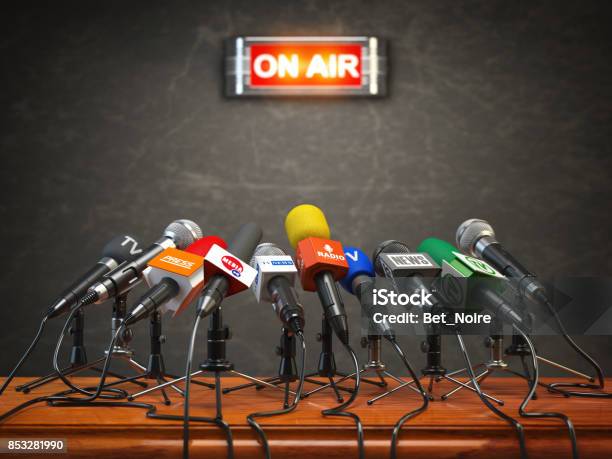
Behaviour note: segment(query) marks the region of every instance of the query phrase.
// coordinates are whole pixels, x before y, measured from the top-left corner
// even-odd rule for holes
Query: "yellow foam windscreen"
[[[285,227],[288,238],[291,245],[295,249],[298,243],[302,240],[309,237],[316,237],[326,239],[330,239],[330,230],[324,214],[321,209],[313,205],[307,204],[303,204],[295,207],[287,214],[285,221]]]

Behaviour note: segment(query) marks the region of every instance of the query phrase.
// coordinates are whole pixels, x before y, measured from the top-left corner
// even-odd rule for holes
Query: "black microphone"
[[[246,260],[250,259],[262,237],[262,231],[258,224],[252,223],[247,223],[241,227],[235,237],[228,245],[228,249],[229,255],[225,255],[220,261],[225,265],[231,267],[231,274],[221,270],[210,278],[204,289],[198,302],[196,313],[202,318],[212,313],[219,307],[226,296],[234,292],[234,286],[237,292],[240,287],[238,285],[244,281],[240,279],[243,275],[246,268],[252,271],[254,270],[249,266],[243,266],[242,260]],[[212,251],[204,258],[207,260]],[[247,283],[246,288],[250,287],[250,282]]]
[[[374,267],[377,274],[390,280],[395,290],[399,293],[406,289],[410,292],[419,291],[426,293],[431,293],[425,279],[436,277],[440,272],[440,268],[431,258],[428,254],[417,252],[411,252],[407,245],[397,240],[388,240],[383,242],[374,250],[372,258],[374,263]],[[441,305],[436,295],[431,294],[429,297],[430,309],[438,309]]]
[[[140,299],[137,305],[133,307],[124,320],[125,325],[129,326],[149,316],[152,312],[156,310],[166,302],[178,295],[179,291],[179,284],[173,279],[169,277],[165,277],[158,283],[149,289]]]
[[[466,253],[486,261],[499,271],[515,285],[520,294],[535,302],[545,304],[549,303],[544,285],[539,282],[537,278],[504,249],[500,243],[496,240],[494,231],[490,224],[484,220],[478,219],[468,219],[458,227],[456,234],[457,245]]]
[[[99,282],[89,288],[86,295],[80,300],[83,305],[102,302],[108,299],[125,293],[138,284],[141,279],[142,271],[146,268],[149,261],[167,248],[174,248],[183,249],[198,239],[202,238],[202,231],[197,224],[189,220],[181,219],[173,222],[166,228],[162,237],[148,248],[137,258],[129,262],[125,262],[109,273]]]
[[[102,252],[103,257],[92,267],[61,293],[59,297],[49,309],[46,315],[50,318],[58,316],[66,312],[72,307],[76,305],[78,301],[87,291],[92,285],[99,281],[102,277],[110,272],[126,261],[131,261],[143,251],[138,245],[137,239],[129,235],[121,235],[114,238],[106,244]]]
[[[302,332],[305,324],[303,307],[300,303],[294,287],[297,275],[297,270],[291,256],[285,254],[283,250],[274,243],[261,243],[257,247],[250,262],[251,266],[257,270],[257,275],[251,287],[256,297],[258,302],[264,301],[271,302],[274,311],[285,327],[295,333]]]

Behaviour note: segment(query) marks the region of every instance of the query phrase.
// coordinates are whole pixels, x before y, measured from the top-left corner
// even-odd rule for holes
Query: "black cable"
[[[221,428],[226,435],[228,450],[227,459],[233,459],[234,455],[233,442],[233,436],[229,425],[218,414],[216,418],[204,417],[193,417],[189,416],[190,385],[191,375],[191,370],[197,332],[201,316],[197,315],[192,332],[189,344],[186,372],[184,398],[184,411],[183,416],[166,414],[157,414],[154,410],[147,412],[146,416],[151,419],[164,420],[174,420],[183,422],[183,457],[189,458],[189,422],[193,421],[214,424]],[[217,408],[219,404],[220,391],[217,372],[216,376],[217,382],[215,387],[217,396]]]
[[[218,418],[201,417],[189,416],[189,422],[198,422],[214,424],[223,430],[226,435],[226,439],[228,447],[228,459],[233,459],[234,454],[233,451],[233,436],[229,424]],[[147,418],[161,420],[184,421],[184,416],[165,414],[157,414],[154,409],[146,413]]]
[[[151,404],[139,402],[124,402],[112,401],[108,402],[96,401],[87,402],[87,406],[98,407],[117,407],[136,408],[147,409],[146,417],[151,419],[164,420],[183,420],[183,416],[156,413],[157,407]],[[190,417],[190,421],[210,423],[216,424],[226,432],[228,444],[233,448],[233,441],[229,427],[226,423],[217,419],[202,417]],[[60,407],[82,407],[84,403],[71,401],[53,400],[49,402],[49,406]],[[62,395],[75,392],[72,390],[68,390],[54,395]],[[234,457],[233,454],[229,457]]]
[[[121,324],[111,341],[101,374],[100,381],[94,392],[92,388],[79,388],[64,379],[66,378],[56,364],[56,370],[63,381],[68,383],[71,389],[48,396],[38,397],[27,401],[0,415],[0,423],[9,417],[24,409],[37,403],[46,402],[53,406],[84,406],[82,405],[103,407],[110,406],[130,407],[147,409],[146,417],[154,419],[165,420],[183,420],[183,416],[157,414],[155,405],[133,402],[93,402],[97,398],[104,398],[117,400],[125,397],[127,393],[120,389],[103,389],[112,356],[112,351],[119,335],[123,330],[124,324]],[[212,423],[223,429],[226,434],[228,445],[228,459],[233,459],[233,439],[229,425],[221,419],[217,419],[202,417],[190,417],[189,421]],[[71,313],[63,328],[57,343],[54,355],[54,364],[55,362],[68,327],[76,310],[83,305],[79,304]],[[66,396],[75,392],[91,394],[85,397],[74,398]],[[111,394],[102,394],[103,391]]]
[[[222,418],[220,410],[221,397],[219,372],[215,373],[215,383],[216,397],[217,415],[215,418],[199,417],[189,417],[189,411],[190,389],[192,363],[195,346],[195,341],[201,317],[198,313],[194,324],[190,340],[189,345],[186,367],[184,396],[184,412],[182,418],[171,415],[155,415],[147,416],[152,418],[170,420],[179,419],[183,421],[183,459],[189,459],[189,422],[193,420],[196,421],[215,424],[224,430],[227,439],[228,449],[228,459],[233,459],[234,454],[233,449],[233,438],[230,427]]]
[[[254,419],[257,418],[269,417],[286,414],[292,412],[298,405],[301,398],[305,377],[306,346],[304,337],[302,331],[295,334],[299,337],[302,348],[302,354],[300,371],[299,376],[299,381],[293,402],[286,408],[278,410],[263,412],[258,412],[252,413],[247,416],[247,420],[257,433],[262,441],[266,459],[271,459],[271,454],[267,437],[263,429]]]
[[[391,459],[395,459],[397,456],[397,443],[399,438],[399,434],[404,423],[420,414],[421,413],[427,410],[429,403],[429,397],[427,393],[424,389],[420,381],[397,341],[393,339],[389,339],[389,341],[398,355],[401,359],[414,381],[423,399],[423,402],[421,406],[403,415],[396,423],[393,430],[391,441],[391,451],[390,455]]]
[[[46,402],[63,401],[80,403],[89,402],[99,397],[104,389],[104,384],[110,364],[112,356],[112,350],[120,333],[123,329],[123,323],[117,330],[111,340],[109,347],[109,351],[105,360],[101,375],[100,380],[95,392],[90,392],[79,388],[78,392],[90,394],[89,396],[76,398],[72,397],[67,397],[66,395],[75,391],[74,389],[49,396],[42,396],[27,401],[17,406],[0,416],[0,423],[9,417],[26,408],[37,403]],[[57,353],[60,347],[67,328],[68,320],[63,329],[57,344],[55,352]],[[101,395],[105,398],[118,398],[117,395]],[[119,393],[119,389],[105,389],[115,394]],[[82,305],[80,304],[71,311],[71,316]]]
[[[156,413],[157,407],[151,404],[139,402],[112,402],[92,401],[87,403],[87,406],[98,407],[115,407],[138,408],[147,410],[146,415],[147,418],[161,420],[182,420],[183,416]],[[221,420],[204,417],[190,417],[190,421],[210,423],[216,424],[226,432],[228,444],[233,448],[233,441],[231,433],[227,424]],[[49,406],[60,407],[82,407],[84,403],[55,400],[49,402]],[[73,390],[67,390],[61,394],[73,393]]]
[[[49,315],[45,315],[42,319],[38,330],[34,338],[31,343],[22,356],[19,361],[13,369],[9,374],[3,384],[0,388],[0,396],[3,393],[15,376],[17,372],[28,358],[39,341],[47,321],[49,319]]]
[[[72,309],[65,322],[57,341],[53,356],[53,367],[57,375],[64,383],[66,385],[71,388],[73,392],[82,394],[90,397],[95,394],[90,390],[80,388],[71,382],[63,373],[59,365],[59,352],[63,343],[63,341],[69,326],[72,322],[76,314],[82,306],[82,302]],[[108,389],[103,387],[99,394],[94,399],[100,396],[103,398],[123,398],[128,396],[127,392],[125,390],[112,388]],[[112,354],[112,350],[119,335],[119,330],[123,331],[122,327],[120,327],[113,337],[109,350],[109,354]],[[108,396],[105,394],[101,394],[101,392],[107,392],[113,394],[117,394],[117,396]],[[82,400],[83,403],[90,401],[88,400]]]
[[[485,406],[491,411],[516,429],[519,441],[520,455],[522,459],[527,459],[527,453],[523,426],[515,419],[495,407],[483,394],[474,373],[467,349],[459,330],[455,328],[455,333],[465,362],[466,368],[471,380],[473,386]]]
[[[184,405],[183,422],[183,459],[189,459],[189,410],[191,371],[195,342],[198,328],[201,318],[199,314],[197,314],[193,327],[189,344],[185,375]]]
[[[347,351],[348,351],[352,358],[355,370],[355,383],[350,398],[343,403],[333,408],[321,411],[324,416],[333,416],[348,417],[354,420],[357,429],[358,441],[359,459],[365,459],[364,440],[363,426],[360,419],[356,414],[344,411],[343,410],[352,404],[358,395],[360,387],[361,381],[359,365],[357,357],[354,351],[349,344],[343,343]]]
[[[558,388],[579,388],[599,390],[603,390],[605,385],[605,377],[602,369],[599,364],[578,345],[568,334],[554,307],[545,295],[540,294],[538,300],[546,306],[553,317],[566,342],[585,360],[593,367],[597,375],[597,384],[579,383],[554,383],[546,385],[549,390],[569,396],[585,397],[592,398],[612,398],[612,393],[602,392],[589,392],[567,391]]]
[[[534,345],[525,332],[515,325],[513,325],[513,328],[520,333],[530,349],[530,353],[533,367],[533,377],[529,382],[529,392],[519,407],[519,413],[521,417],[540,418],[557,418],[562,420],[567,426],[572,446],[572,455],[573,459],[577,459],[579,458],[575,428],[569,417],[562,413],[550,412],[545,412],[541,413],[537,412],[526,412],[527,405],[534,395],[539,377],[539,370],[536,351]]]

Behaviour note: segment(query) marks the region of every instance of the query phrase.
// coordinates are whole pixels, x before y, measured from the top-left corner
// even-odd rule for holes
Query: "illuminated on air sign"
[[[319,95],[340,95],[381,96],[386,94],[386,74],[387,60],[384,42],[375,37],[238,37],[227,41],[225,65],[225,93],[229,96]]]

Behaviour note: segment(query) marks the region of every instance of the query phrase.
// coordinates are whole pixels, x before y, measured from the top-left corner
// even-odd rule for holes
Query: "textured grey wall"
[[[381,2],[317,1],[302,2],[227,1],[172,4],[168,2],[104,2],[15,10],[2,32],[1,116],[2,264],[0,294],[3,298],[0,373],[6,373],[32,337],[39,317],[59,290],[99,257],[101,247],[113,236],[127,230],[151,242],[173,218],[195,218],[207,233],[229,237],[240,224],[253,219],[263,226],[266,240],[288,246],[283,227],[284,214],[297,203],[311,202],[325,209],[335,237],[370,252],[382,239],[398,238],[414,246],[430,234],[450,239],[461,220],[477,216],[491,221],[506,244],[539,275],[611,273],[610,227],[612,152],[610,140],[612,69],[609,17],[602,4],[584,2],[398,1]],[[225,100],[222,96],[222,39],[235,34],[374,34],[389,38],[392,64],[390,96],[382,100]],[[228,354],[242,370],[260,375],[276,371],[277,359],[273,352],[279,327],[268,306],[258,305],[246,294],[226,300],[226,320],[235,328]],[[182,368],[192,313],[165,322],[167,365],[176,372]],[[89,308],[86,337],[90,358],[100,353],[109,336],[110,304]],[[52,322],[35,354],[22,373],[39,375],[49,368],[50,351],[62,323]],[[313,338],[319,324],[320,308],[314,295],[305,293],[312,368],[319,351]],[[541,353],[584,368],[557,337],[538,340]],[[609,338],[580,338],[580,342],[612,371],[612,344]],[[142,361],[147,357],[147,324],[137,326],[135,346]],[[420,369],[423,361],[415,338],[402,340],[412,360]],[[445,360],[450,369],[461,363],[456,349],[449,340]],[[357,333],[359,308],[353,298],[345,298],[354,329]],[[474,354],[485,355],[481,346],[473,342]],[[204,356],[204,333],[202,329],[199,356]],[[400,368],[388,351],[393,368]]]

